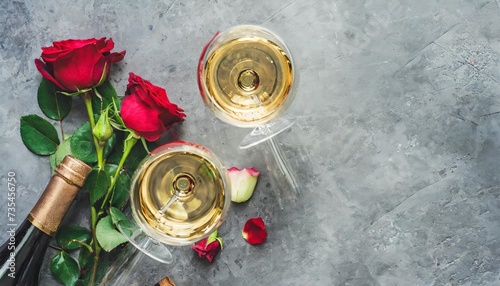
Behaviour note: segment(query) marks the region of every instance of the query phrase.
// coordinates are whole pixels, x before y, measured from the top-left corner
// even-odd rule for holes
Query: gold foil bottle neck
[[[86,177],[92,168],[83,162],[70,155],[67,155],[56,168],[55,172],[67,179],[66,180],[70,183],[75,185],[81,188],[84,185]]]
[[[92,168],[83,162],[68,154],[55,169],[55,173],[48,184],[40,198],[28,216],[28,220],[35,226],[47,234],[52,236],[57,230],[61,221],[78,192],[80,188],[84,185],[86,177],[91,172]]]

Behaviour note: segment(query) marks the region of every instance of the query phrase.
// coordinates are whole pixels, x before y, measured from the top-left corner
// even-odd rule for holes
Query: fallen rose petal
[[[250,219],[246,222],[242,231],[242,235],[245,240],[252,245],[261,244],[265,241],[267,237],[267,233],[265,225],[262,219],[263,218],[258,217],[256,218],[252,218]]]
[[[241,170],[235,167],[230,167],[228,171],[231,187],[231,201],[239,203],[244,202],[248,200],[252,196],[255,189],[260,172],[254,168],[245,168]]]

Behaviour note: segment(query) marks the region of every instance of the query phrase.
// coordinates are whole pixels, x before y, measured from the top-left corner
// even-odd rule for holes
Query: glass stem
[[[283,175],[288,182],[294,194],[298,197],[300,193],[299,186],[292,172],[288,162],[286,158],[283,153],[283,151],[280,146],[276,141],[274,136],[267,140],[269,146],[282,175]],[[264,132],[271,132],[267,126],[262,126],[263,130],[260,131]]]
[[[179,199],[179,195],[178,197],[177,194],[174,194],[170,199],[158,212],[162,215],[164,214],[173,203]]]

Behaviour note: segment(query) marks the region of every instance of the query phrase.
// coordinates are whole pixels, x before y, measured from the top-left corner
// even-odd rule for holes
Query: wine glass
[[[146,255],[162,263],[171,263],[173,259],[167,246],[176,246],[189,245],[208,236],[220,226],[227,214],[231,202],[229,181],[225,167],[215,154],[207,148],[192,142],[177,141],[163,145],[152,151],[141,163],[132,178],[130,196],[130,215],[133,219],[133,225],[119,225],[118,228],[130,243],[104,279],[104,285],[126,285],[119,283],[129,281],[133,270],[142,256]]]
[[[251,147],[263,142],[267,142],[270,148],[282,175],[296,195],[299,196],[299,186],[281,149],[274,137],[293,125],[294,121],[282,115],[294,98],[297,81],[296,71],[291,54],[284,42],[276,34],[260,26],[248,25],[240,25],[216,34],[204,48],[200,57],[198,68],[198,82],[200,93],[206,105],[215,116],[227,123],[240,127],[254,127],[253,131],[243,139],[239,147],[243,149]]]

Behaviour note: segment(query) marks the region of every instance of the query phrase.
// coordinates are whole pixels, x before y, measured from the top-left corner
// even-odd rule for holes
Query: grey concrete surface
[[[6,202],[7,172],[14,171],[17,177],[17,218],[25,217],[38,198],[50,176],[47,159],[32,154],[23,146],[19,133],[19,117],[31,113],[41,114],[36,103],[36,91],[41,78],[32,61],[41,54],[40,47],[68,38],[112,37],[118,50],[128,50],[125,59],[113,67],[112,80],[119,94],[123,94],[130,71],[165,87],[171,100],[186,110],[186,121],[163,139],[179,138],[200,143],[214,150],[228,166],[255,167],[263,171],[253,197],[249,202],[233,206],[220,231],[226,246],[212,264],[199,260],[189,247],[174,248],[175,262],[169,266],[150,261],[142,263],[135,274],[140,280],[137,285],[152,285],[165,275],[170,275],[177,285],[500,285],[500,2],[496,0],[432,0],[246,1],[234,0],[178,1],[174,0],[152,1],[5,1],[0,3],[0,81],[3,93],[0,109],[1,132],[0,147],[2,192],[0,202]],[[199,96],[196,80],[196,65],[201,49],[214,33],[237,24],[258,24],[275,31],[286,41],[296,60],[301,79],[296,99],[286,114],[297,118],[297,125],[277,138],[292,164],[302,188],[302,196],[296,201],[272,185],[265,158],[265,145],[241,151],[236,146],[249,131],[224,124],[208,112]],[[241,228],[249,217],[262,216],[270,232],[267,243],[252,247],[241,238]],[[68,219],[88,224],[86,197],[81,193]],[[85,118],[81,101],[75,98],[73,111],[67,123],[73,131]],[[0,239],[6,240],[6,203],[0,203]],[[41,279],[41,285],[55,285],[45,262]]]

